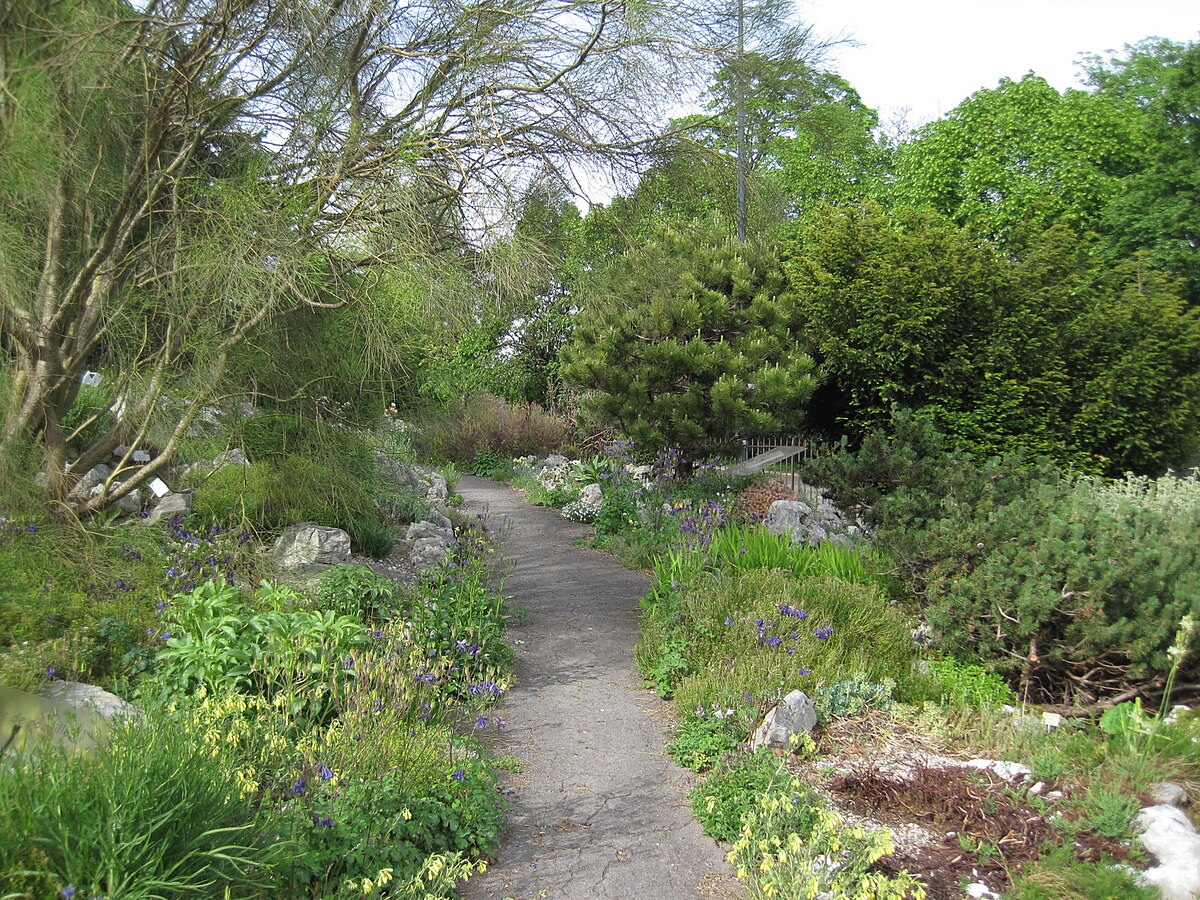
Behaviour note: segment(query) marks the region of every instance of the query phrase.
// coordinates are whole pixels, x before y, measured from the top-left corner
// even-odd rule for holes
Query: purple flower
[[[782,638],[776,636],[772,636],[765,641],[768,647],[774,648],[779,646],[782,642]]]
[[[475,721],[474,726],[475,729],[481,729],[487,726],[489,721],[487,717],[483,716],[479,716]]]
[[[297,780],[293,787],[293,792],[295,795],[299,795],[303,794],[307,783],[305,778],[301,776]]]
[[[52,666],[49,666],[46,671],[46,676],[48,680],[54,680],[59,678],[59,673],[56,667]],[[71,890],[74,891],[73,887]]]
[[[806,667],[801,667],[798,674],[802,677],[810,674],[810,670]]]
[[[321,763],[317,767],[317,773],[322,781],[330,781],[334,776],[334,774],[325,764]]]
[[[312,816],[313,823],[326,828],[331,827],[335,824],[330,816],[318,816],[315,812]]]
[[[451,775],[452,779],[460,783],[465,782],[466,776],[464,770],[458,769]]]
[[[164,631],[160,637],[160,640],[164,642],[171,638],[172,632],[168,630]]]
[[[833,626],[821,626],[814,630],[814,636],[823,641],[828,639],[834,632]]]
[[[458,640],[455,644],[455,649],[461,652],[466,652],[468,645],[465,640]]]
[[[27,533],[36,533],[38,529],[35,523],[30,523],[26,525],[25,529]],[[73,896],[74,891],[74,887],[70,888]]]
[[[76,889],[74,885],[69,885],[60,889],[59,896],[65,900],[73,900],[76,894]]]
[[[730,616],[726,616],[724,623],[727,628],[733,625],[733,621]]]

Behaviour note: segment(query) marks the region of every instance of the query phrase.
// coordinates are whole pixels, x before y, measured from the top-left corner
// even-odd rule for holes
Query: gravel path
[[[530,506],[513,489],[466,475],[457,483],[469,513],[488,511],[492,527],[499,530],[508,572],[505,589],[528,614],[508,632],[516,649],[515,684],[496,713],[508,721],[490,748],[497,754],[512,754],[522,761],[520,774],[504,776],[502,787],[508,799],[510,831],[487,873],[472,879],[462,890],[466,900],[603,898],[661,900],[736,897],[739,893],[721,847],[704,835],[688,808],[686,794],[692,778],[665,755],[667,728],[657,698],[641,686],[630,652],[637,638],[637,601],[647,588],[646,575],[624,569],[606,555],[571,543],[592,533],[590,528],[569,522],[556,511]]]

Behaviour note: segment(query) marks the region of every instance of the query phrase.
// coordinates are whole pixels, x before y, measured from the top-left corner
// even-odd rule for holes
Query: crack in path
[[[469,513],[488,512],[493,526],[500,526],[507,569],[506,591],[528,615],[509,630],[516,649],[515,684],[498,712],[508,725],[489,743],[493,754],[514,754],[522,763],[520,775],[503,774],[501,786],[508,800],[510,830],[489,870],[462,887],[465,900],[605,898],[671,900],[741,896],[721,847],[703,833],[688,807],[686,793],[693,779],[665,755],[666,725],[646,713],[646,693],[635,671],[632,654],[638,628],[637,600],[649,586],[645,574],[624,569],[606,555],[571,543],[592,533],[590,528],[569,522],[554,510],[532,507],[510,488],[465,475],[457,483]]]

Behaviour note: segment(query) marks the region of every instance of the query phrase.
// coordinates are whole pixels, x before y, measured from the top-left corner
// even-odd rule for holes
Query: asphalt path
[[[514,755],[521,763],[520,773],[503,775],[502,788],[508,800],[509,830],[486,874],[476,876],[461,889],[465,900],[612,898],[616,900],[688,900],[739,896],[723,847],[704,835],[686,803],[694,778],[665,755],[668,727],[661,701],[640,682],[631,656],[638,628],[638,599],[647,590],[647,575],[625,569],[604,553],[572,543],[591,536],[592,528],[567,521],[556,510],[533,507],[511,488],[466,475],[457,483],[468,513],[487,512],[491,528],[499,533],[506,570],[505,590],[527,614],[508,631],[515,650],[515,683],[496,712],[507,723],[488,740],[492,753]]]

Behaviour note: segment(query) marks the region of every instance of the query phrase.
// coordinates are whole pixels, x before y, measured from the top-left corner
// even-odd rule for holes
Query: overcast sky
[[[867,104],[878,109],[885,124],[907,106],[909,124],[916,125],[943,115],[972,93],[984,87],[994,87],[1002,76],[1018,79],[1031,69],[1061,90],[1076,84],[1076,60],[1079,53],[1116,51],[1152,35],[1183,42],[1200,40],[1200,0],[907,0],[798,0],[799,14],[825,36],[847,33],[859,46],[838,49],[833,66],[858,90]]]

